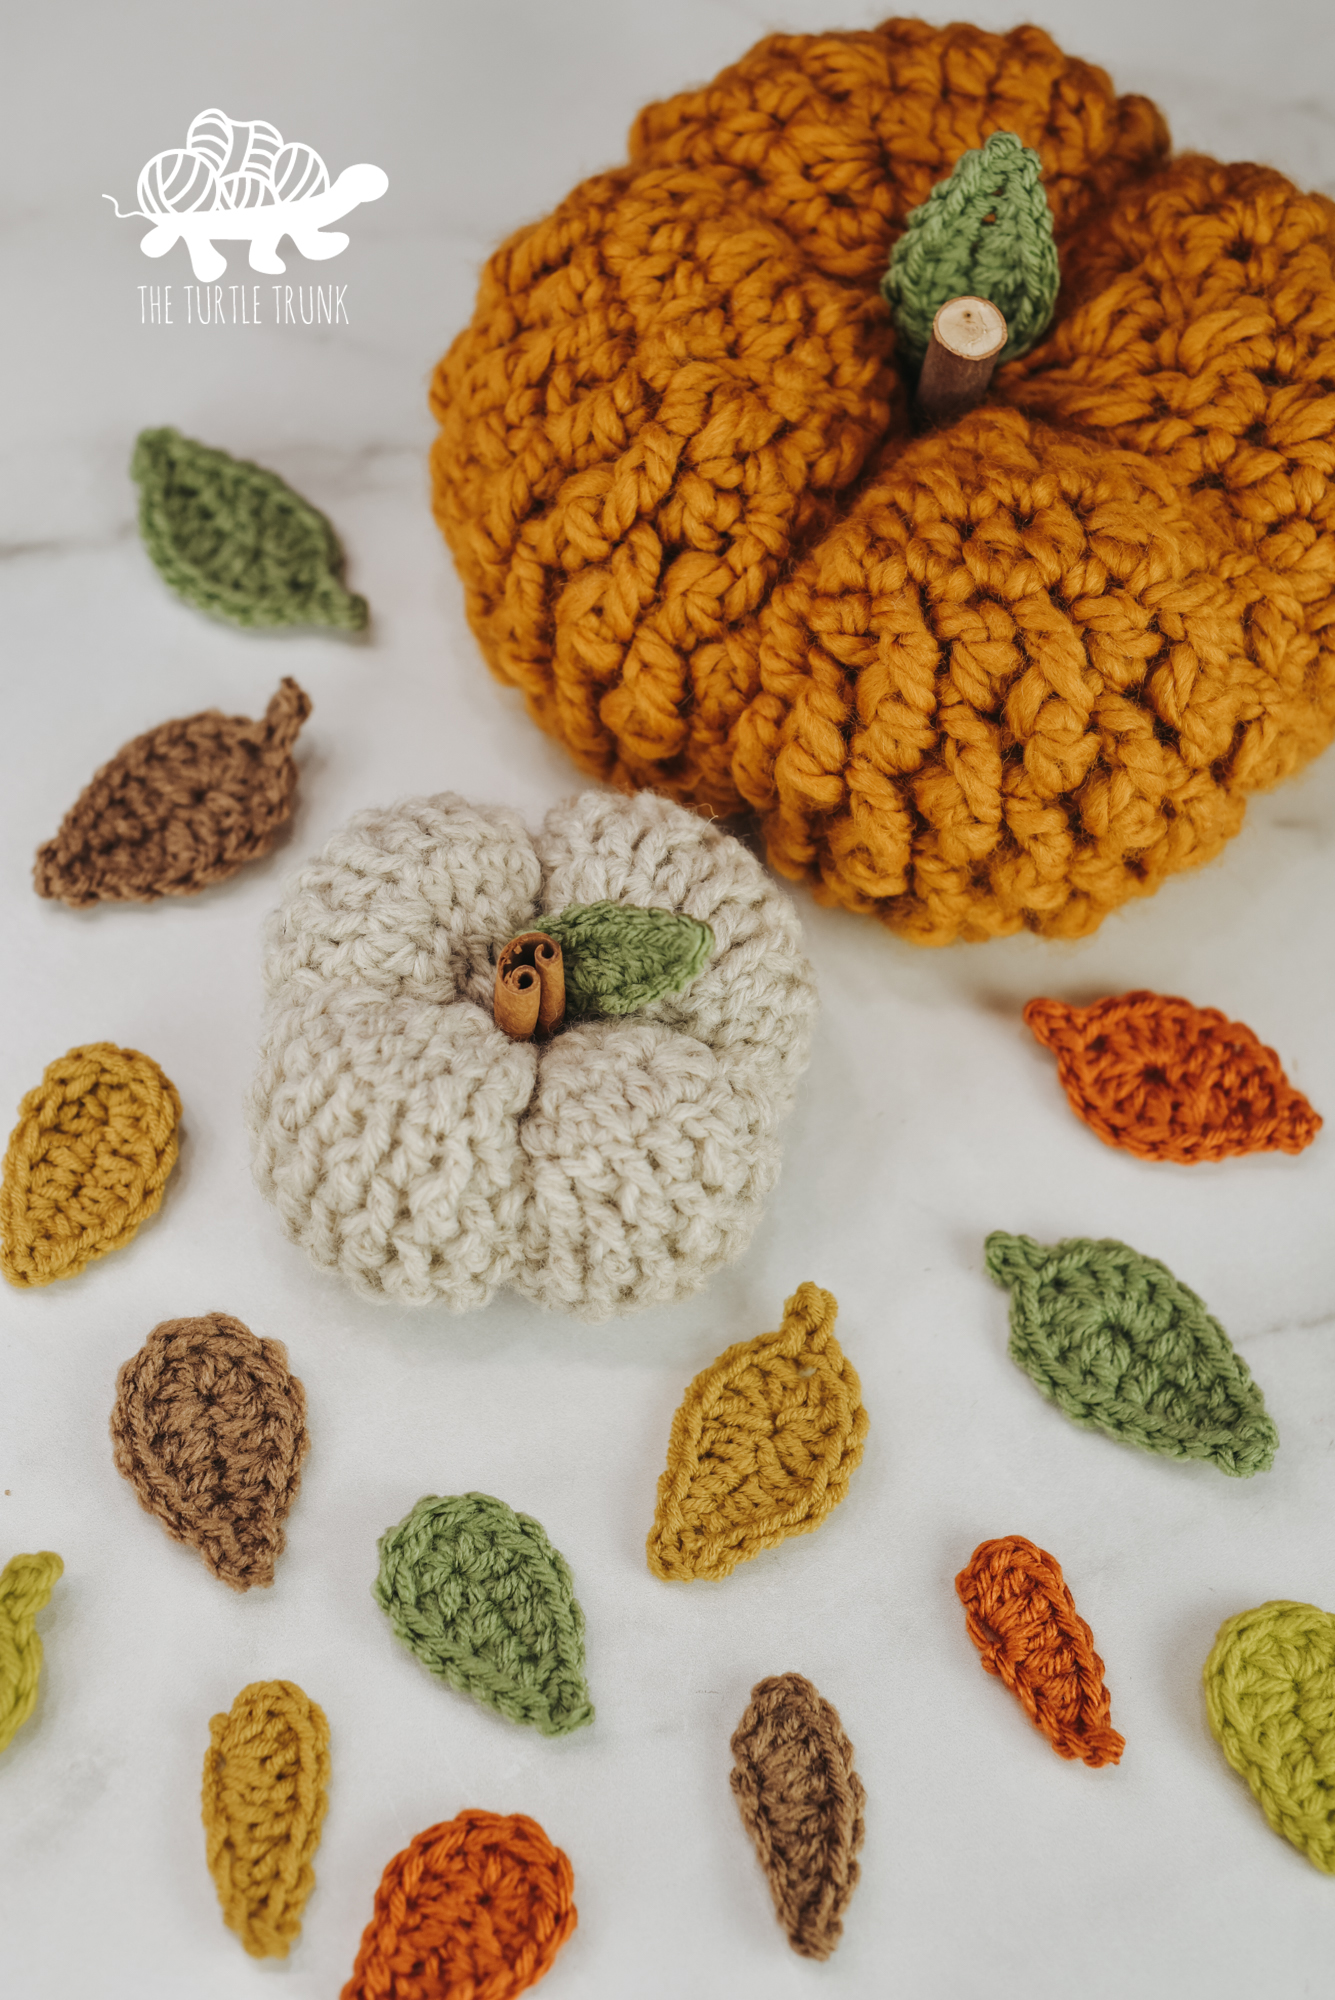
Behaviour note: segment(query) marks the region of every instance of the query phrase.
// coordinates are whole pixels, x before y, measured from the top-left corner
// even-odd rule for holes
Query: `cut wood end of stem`
[[[931,339],[924,357],[914,404],[921,423],[936,425],[951,422],[981,401],[987,392],[998,357],[1007,342],[1008,330],[1004,315],[991,300],[964,295],[946,301],[935,315]]]
[[[526,932],[507,942],[497,963],[494,993],[494,1020],[512,1040],[546,1039],[562,1021],[565,1009],[565,987],[563,957],[559,943],[544,932]]]

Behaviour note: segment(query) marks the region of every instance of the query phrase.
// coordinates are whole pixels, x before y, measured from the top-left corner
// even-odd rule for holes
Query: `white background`
[[[329,2000],[349,1972],[383,1864],[419,1829],[468,1805],[531,1812],[573,1859],[581,1925],[542,1990],[551,2000],[649,1996],[1234,1996],[1328,1991],[1335,1887],[1274,1835],[1206,1731],[1199,1670],[1221,1619],[1274,1595],[1335,1606],[1334,1126],[1307,1153],[1179,1170],[1109,1152],[1073,1118],[1019,1011],[1035,992],[1081,1001],[1146,984],[1253,1024],[1320,1109],[1334,1115],[1335,757],[1257,805],[1225,858],[1069,947],[1022,939],[930,954],[800,898],[825,1006],[776,1197],[749,1254],[692,1303],[591,1330],[507,1301],[464,1319],[367,1305],[305,1265],[251,1186],[239,1106],[257,1044],[259,927],[284,875],[355,808],[446,787],[540,813],[576,786],[570,767],[485,673],[427,505],[428,370],[470,310],[478,263],[496,240],[621,152],[639,105],[711,75],[769,28],[870,25],[857,0],[476,4],[16,5],[3,6],[0,632],[5,655],[0,823],[0,1120],[68,1046],[105,1038],[152,1053],[184,1097],[183,1151],[160,1214],[128,1249],[49,1289],[0,1296],[0,1552],[56,1548],[67,1570],[42,1624],[47,1662],[37,1712],[0,1761],[0,1978],[15,1996]],[[1141,1455],[1070,1427],[1006,1358],[1007,1300],[983,1275],[982,1238],[996,1226],[1037,1236],[1114,1235],[1167,1262],[1218,1314],[1261,1381],[1283,1441],[1274,1472],[1248,1483]],[[826,1526],[711,1585],[671,1588],[650,1577],[642,1553],[672,1413],[688,1379],[726,1344],[777,1325],[784,1297],[807,1276],[834,1290],[873,1426],[849,1499]],[[106,1426],[117,1368],[159,1320],[220,1307],[286,1343],[309,1397],[313,1447],[274,1590],[234,1597],[144,1515],[113,1468]],[[257,715],[285,671],[313,695],[292,832],[272,858],[195,901],[72,913],[31,893],[30,859],[96,767],[141,729],[208,706]],[[390,193],[352,216],[347,254],[288,276],[348,284],[349,327],[141,327],[138,284],[189,278],[183,249],[150,266],[100,193],[131,206],[138,167],[213,103],[314,144],[331,166],[382,164]],[[370,1597],[378,1535],[422,1494],[474,1488],[535,1514],[571,1561],[586,1614],[595,1727],[553,1744],[443,1690],[396,1643]],[[164,423],[273,466],[333,516],[375,615],[371,643],[245,635],[212,625],[168,596],[138,545],[127,464],[137,430]],[[1165,107],[1179,144],[1263,159],[1335,193],[1335,56],[1324,0],[1049,2],[1046,25]],[[209,1719],[252,1677],[295,1678],[329,1713],[333,1795],[302,1940],[286,1966],[252,1964],[222,1925],[204,1859],[197,1793]],[[789,1954],[728,1792],[728,1739],[757,1677],[795,1667],[842,1712],[869,1795],[862,1879],[836,1959],[816,1967]],[[975,1657],[951,1581],[980,1539],[1017,1531],[1057,1554],[1106,1664],[1125,1761],[1099,1773],[1060,1762]],[[1006,27],[1009,9],[973,0],[974,18]]]

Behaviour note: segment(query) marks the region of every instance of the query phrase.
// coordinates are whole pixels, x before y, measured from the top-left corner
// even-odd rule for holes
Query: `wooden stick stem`
[[[923,361],[914,404],[920,422],[931,426],[949,424],[982,400],[989,387],[996,361],[1009,336],[1005,317],[993,302],[968,295],[945,301],[935,316],[930,341]]]

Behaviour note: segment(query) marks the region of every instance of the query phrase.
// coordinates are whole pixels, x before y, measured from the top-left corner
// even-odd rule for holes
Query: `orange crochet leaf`
[[[422,1832],[386,1866],[352,1974],[340,2000],[510,2000],[543,1977],[577,1924],[570,1861],[531,1817],[470,1810]]]
[[[965,1609],[969,1635],[980,1652],[985,1670],[1003,1680],[1060,1756],[1096,1767],[1120,1761],[1125,1740],[1110,1724],[1110,1696],[1103,1679],[1103,1663],[1094,1651],[1091,1629],[1079,1616],[1057,1560],[1022,1536],[1008,1536],[982,1543],[956,1578],[956,1590]]]
[[[1262,1151],[1297,1153],[1312,1143],[1323,1122],[1305,1097],[1290,1085],[1277,1056],[1249,1027],[1180,998],[1135,991],[1081,1008],[1038,997],[1024,1008],[1024,1019],[1038,1041],[1057,1055],[1059,1078],[1074,1111],[1105,1143],[1144,1158],[1188,1164]]]
[[[833,1333],[838,1304],[830,1293],[807,1281],[787,1302],[781,1329],[731,1347],[692,1381],[674,1419],[647,1549],[649,1568],[664,1580],[723,1579],[740,1563],[794,1534],[813,1531],[846,1495],[852,1472],[859,1464],[869,1424],[857,1377]]]

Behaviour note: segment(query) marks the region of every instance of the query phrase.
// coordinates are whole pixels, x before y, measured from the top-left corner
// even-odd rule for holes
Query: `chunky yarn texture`
[[[283,1549],[286,1517],[299,1489],[302,1464],[309,1448],[303,1384],[289,1372],[285,1347],[279,1341],[257,1338],[242,1322],[223,1312],[161,1323],[119,1371],[110,1425],[116,1469],[132,1484],[142,1507],[160,1521],[172,1538],[196,1550],[212,1574],[237,1591],[272,1585],[276,1558]]]
[[[5,1156],[0,1191],[0,1273],[15,1286],[38,1286],[78,1274],[92,1261],[131,1242],[143,1222],[156,1212],[177,1156],[181,1101],[174,1086],[151,1057],[104,1042],[76,1048],[47,1066],[41,1083],[24,1096]]]
[[[1027,1715],[1061,1757],[1095,1767],[1119,1763],[1126,1741],[1110,1724],[1110,1698],[1089,1626],[1079,1616],[1057,1560],[1022,1536],[1009,1536],[982,1543],[956,1578],[956,1590],[966,1614],[967,1629],[987,1672],[998,1677],[1018,1698]]]
[[[532,1726],[546,1736],[562,1735],[593,1722],[594,1712],[584,1675],[584,1617],[575,1595],[570,1567],[536,1520],[483,1493],[425,1498],[379,1542],[380,1568],[372,1593],[398,1636],[432,1674],[513,1721]]]
[[[1208,1723],[1229,1764],[1246,1780],[1271,1826],[1325,1873],[1335,1873],[1335,1744],[1330,1721],[1335,1708],[1335,1616],[1305,1602],[1271,1601],[1223,1622],[1203,1674]]]
[[[1048,1248],[1027,1237],[995,1232],[986,1241],[987,1271],[1012,1293],[1010,1354],[1045,1396],[1077,1424],[1166,1457],[1205,1460],[1230,1476],[1245,1477],[1271,1469],[1279,1437],[1248,1367],[1201,1299],[1159,1262],[1115,1240],[1070,1239]]]
[[[860,1462],[869,1425],[857,1375],[833,1334],[838,1305],[831,1293],[806,1281],[786,1303],[781,1329],[733,1346],[692,1381],[675,1416],[647,1547],[649,1569],[664,1580],[723,1579],[741,1562],[793,1535],[816,1530],[847,1493],[852,1474]]]
[[[795,1952],[819,1960],[827,1959],[841,1940],[843,1914],[861,1874],[856,1856],[863,1841],[865,1790],[853,1766],[853,1750],[835,1710],[803,1676],[790,1672],[764,1679],[753,1688],[749,1705],[730,1743],[735,1764],[729,1779],[745,1826],[769,1882],[777,1915]]]
[[[150,901],[164,895],[191,896],[267,854],[294,807],[298,773],[291,751],[311,707],[310,699],[293,679],[285,677],[260,721],[208,711],[164,723],[131,741],[93,777],[65,818],[56,837],[38,850],[33,880],[38,893],[78,909],[103,901]]]
[[[1139,990],[1081,1007],[1042,997],[1028,1002],[1023,1017],[1036,1039],[1056,1055],[1059,1079],[1073,1111],[1106,1143],[1142,1158],[1188,1164],[1263,1151],[1299,1152],[1312,1143],[1323,1122],[1305,1097],[1289,1083],[1278,1058],[1245,1024],[1231,1021],[1217,1009],[1196,1007],[1184,999]]]
[[[289,886],[266,947],[267,1026],[249,1106],[255,1176],[293,1241],[369,1296],[469,1310],[509,1284],[530,1300],[595,1319],[686,1296],[746,1246],[780,1166],[780,1127],[806,1061],[817,1001],[794,910],[739,841],[665,799],[590,793],[552,811],[532,839],[514,813],[443,795],[355,816]],[[493,1020],[496,961],[509,940],[571,909],[609,904],[684,915],[712,932],[713,948],[690,983],[628,1013],[574,1022],[543,1044],[511,1040]]]
[[[130,472],[140,489],[139,529],[147,552],[166,584],[182,599],[211,615],[243,628],[318,626],[354,631],[368,624],[366,599],[350,594],[343,583],[344,556],[337,537],[328,519],[273,472],[167,429],[143,431],[137,441]]]
[[[340,2000],[511,2000],[543,1977],[577,1924],[570,1861],[536,1822],[522,1814],[503,1816],[473,1809],[423,1831],[386,1866],[352,1974]]]
[[[300,1934],[302,1912],[315,1883],[313,1860],[325,1815],[330,1774],[329,1733],[325,1714],[296,1684],[282,1680],[252,1683],[238,1694],[229,1713],[213,1716],[203,1773],[202,1806],[208,1864],[226,1923],[253,1957],[285,1957]]]
[[[722,812],[755,809],[775,868],[925,944],[1033,931],[1084,936],[1119,904],[1216,855],[1241,824],[1248,795],[1289,775],[1335,733],[1335,210],[1266,168],[1170,154],[1163,119],[1030,26],[1001,34],[894,19],[868,32],[769,36],[710,84],[645,108],[632,127],[628,163],[583,181],[550,217],[519,229],[485,266],[473,318],[436,370],[434,502],[485,658],[588,773]],[[880,281],[909,217],[962,158],[1002,131],[1039,154],[1064,288],[1045,337],[995,373],[989,402],[942,430],[915,438]]]
[[[51,1551],[13,1556],[0,1574],[0,1753],[6,1749],[20,1727],[29,1719],[36,1702],[43,1658],[42,1642],[35,1629],[36,1617],[46,1605],[64,1567],[61,1557]]]

